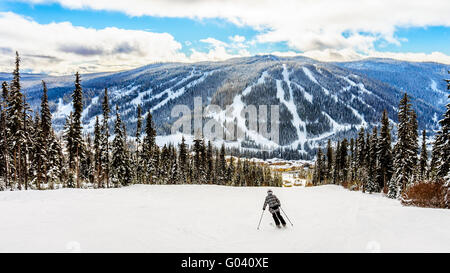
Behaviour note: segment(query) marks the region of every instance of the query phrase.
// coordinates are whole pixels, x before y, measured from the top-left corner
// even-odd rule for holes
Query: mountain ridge
[[[186,104],[192,111],[194,104],[194,97],[202,97],[203,108],[212,104],[219,105],[223,110],[229,104],[242,109],[249,105],[280,105],[280,141],[275,148],[299,150],[304,156],[312,155],[315,149],[329,138],[354,135],[359,128],[372,126],[379,120],[382,110],[387,109],[392,123],[396,121],[396,108],[402,92],[402,86],[411,76],[415,77],[409,93],[419,117],[419,127],[431,131],[435,129],[437,118],[442,115],[445,92],[438,78],[444,79],[448,66],[441,64],[422,64],[399,61],[389,62],[380,59],[340,63],[321,62],[303,56],[289,57],[280,57],[272,55],[259,55],[250,57],[236,58],[220,62],[178,63],[165,63],[151,64],[127,71],[98,73],[82,75],[82,84],[84,92],[84,104],[83,119],[85,131],[92,131],[96,115],[101,115],[101,102],[104,88],[108,88],[111,103],[119,105],[122,118],[126,124],[130,135],[134,135],[137,105],[142,105],[144,114],[150,109],[160,135],[168,135],[176,118],[171,117],[171,109],[178,104]],[[56,129],[61,131],[66,117],[71,110],[70,95],[73,90],[73,76],[48,76],[43,78],[47,82],[49,99]],[[267,148],[268,142],[265,137],[248,129],[238,113],[230,118],[235,119],[245,133],[245,139],[226,143],[234,147],[263,149]],[[27,100],[34,109],[38,109],[42,90],[37,76],[23,75],[22,80]],[[224,122],[218,118],[225,115],[222,110],[221,114],[205,117],[205,122],[214,118],[219,123]],[[5,80],[0,73],[0,80]]]

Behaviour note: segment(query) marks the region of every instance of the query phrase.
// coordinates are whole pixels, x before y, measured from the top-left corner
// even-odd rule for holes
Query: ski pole
[[[258,230],[259,230],[260,224],[265,210],[264,209],[261,215],[257,229]]]
[[[282,208],[283,207],[280,207],[282,211],[288,220],[291,224],[293,227],[293,225],[289,218]]]

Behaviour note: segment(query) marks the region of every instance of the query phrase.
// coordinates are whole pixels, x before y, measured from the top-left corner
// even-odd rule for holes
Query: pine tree
[[[324,174],[324,170],[323,153],[321,147],[319,147],[318,150],[316,157],[316,161],[315,166],[313,178],[313,184],[316,185],[322,184],[322,182]]]
[[[50,182],[50,188],[53,189],[55,188],[55,183],[60,184],[63,182],[61,178],[63,172],[62,165],[63,167],[62,149],[61,145],[52,128],[50,135],[50,141],[47,154],[48,166],[47,173],[47,177]]]
[[[436,147],[439,152],[438,159],[436,163],[436,174],[439,179],[447,179],[447,185],[450,178],[448,175],[450,170],[450,102],[446,106],[446,111],[443,117],[439,122],[441,128],[436,137],[436,141],[437,143]]]
[[[234,181],[235,171],[234,157],[232,155],[230,158],[230,164],[229,162],[227,170],[226,181],[227,185],[232,185],[233,181]],[[262,173],[260,179],[262,183]]]
[[[377,163],[378,144],[377,141],[378,138],[377,127],[373,127],[373,131],[368,143],[368,164],[368,175],[367,188],[366,190],[370,193],[379,191],[378,190],[378,184],[376,179]]]
[[[43,182],[44,184],[47,172],[44,167],[47,155],[46,154],[47,150],[43,147],[44,140],[43,142],[44,135],[42,134],[42,130],[40,116],[36,113],[34,124],[33,138],[35,139],[33,147],[32,158],[32,167],[31,165],[33,176],[32,182],[39,191]]]
[[[350,141],[350,149],[349,151],[350,153],[348,157],[348,162],[349,174],[349,178],[348,176],[349,181],[353,182],[355,178],[354,165],[355,146],[355,142],[353,138],[351,138]]]
[[[237,186],[242,186],[242,179],[243,175],[242,170],[242,162],[240,157],[239,156],[237,161],[236,168],[236,173],[234,181],[234,185]]]
[[[9,187],[9,159],[10,161],[9,152],[10,154],[9,145],[9,129],[7,125],[7,111],[9,96],[9,92],[7,83],[3,81],[2,86],[2,102],[0,105],[0,147],[1,155],[0,159],[1,171],[1,176],[3,177],[3,181],[4,185],[0,187],[3,190]]]
[[[339,178],[339,182],[341,183],[347,181],[348,175],[348,164],[347,160],[348,152],[348,141],[345,137],[341,143],[340,148],[339,154],[340,152],[339,161],[339,171],[340,169]]]
[[[213,149],[212,145],[210,141],[208,141],[208,145],[206,151],[206,165],[207,169],[206,176],[206,180],[208,184],[211,184],[213,180],[214,173],[214,169],[213,162],[214,164],[213,155]]]
[[[73,133],[73,116],[72,111],[67,118],[66,116],[66,120],[64,128],[64,138],[66,142],[66,147],[68,154],[68,165],[69,169],[67,182],[66,185],[67,187],[71,188],[75,187],[73,171],[72,171],[75,167],[75,155],[73,147],[74,146]]]
[[[134,162],[135,160],[134,166],[135,164],[135,172],[136,182],[138,183],[142,183],[143,181],[144,174],[144,170],[142,165],[141,150],[140,151],[141,145],[142,121],[142,109],[140,105],[138,105],[137,112],[137,117],[136,132],[135,136],[136,140],[135,157]]]
[[[147,115],[145,132],[146,134],[143,141],[142,150],[142,156],[146,170],[147,175],[145,180],[153,184],[153,180],[157,178],[158,174],[157,175],[158,168],[157,162],[158,158],[154,155],[156,147],[156,130],[154,129],[154,125],[152,119],[151,111],[149,110]]]
[[[332,177],[333,156],[333,149],[331,145],[331,140],[329,139],[327,143],[327,152],[326,157],[327,155],[327,161],[325,178],[329,181]]]
[[[397,133],[398,135],[395,150],[394,168],[395,170],[392,183],[396,185],[397,191],[388,193],[388,197],[400,197],[402,193],[411,182],[416,161],[417,155],[416,145],[417,141],[415,138],[416,134],[410,131],[415,127],[415,115],[412,109],[408,95],[405,93],[399,104],[398,123],[398,129]],[[392,190],[395,187],[391,187]]]
[[[75,75],[75,88],[72,95],[73,103],[73,117],[72,124],[73,130],[72,128],[73,137],[72,135],[73,144],[72,148],[75,156],[75,168],[77,188],[79,188],[81,184],[80,175],[81,159],[82,161],[84,150],[83,150],[82,127],[82,122],[81,122],[83,107],[83,97],[82,99],[83,94],[81,84],[81,80],[78,71]]]
[[[180,144],[179,145],[179,160],[180,178],[180,182],[183,183],[188,183],[188,163],[189,159],[188,157],[187,146],[186,146],[184,137],[182,137],[182,140]]]
[[[41,137],[39,139],[42,150],[42,161],[44,172],[44,179],[46,184],[50,183],[49,182],[48,171],[54,167],[50,165],[50,159],[48,154],[46,153],[50,151],[50,145],[53,141],[52,136],[53,138],[52,125],[52,117],[48,103],[48,100],[46,83],[42,80],[43,90],[43,95],[41,101],[41,107],[40,130]]]
[[[21,93],[20,76],[20,58],[18,52],[16,52],[15,70],[13,72],[13,79],[10,86],[11,86],[9,96],[7,112],[7,126],[10,133],[9,136],[11,145],[10,146],[13,163],[13,168],[12,172],[14,178],[12,182],[14,183],[18,183],[18,188],[22,189],[22,179],[21,175],[23,166],[21,166],[22,161],[21,157],[23,148],[22,146],[25,141],[25,135],[23,129],[24,128],[23,123],[23,94]],[[11,189],[16,188],[13,185]]]
[[[114,139],[112,143],[112,160],[111,164],[112,172],[112,181],[116,188],[122,185],[129,185],[130,179],[128,172],[128,168],[127,163],[128,161],[126,147],[126,134],[123,128],[118,106],[116,106],[116,117],[114,133],[115,134]]]
[[[101,187],[103,187],[105,183],[108,189],[110,185],[110,150],[109,145],[110,128],[109,126],[110,108],[109,104],[108,91],[105,87],[103,100],[102,102],[103,120],[101,129],[102,133],[101,148],[101,169],[103,173],[102,178],[103,183],[101,183]],[[100,181],[99,184],[100,186]]]
[[[426,130],[424,129],[422,133],[422,144],[420,157],[419,166],[419,173],[421,181],[426,180],[428,164],[428,156],[426,144]]]
[[[97,187],[100,188],[101,186],[101,176],[102,172],[101,159],[101,143],[102,139],[101,134],[101,129],[98,116],[96,116],[96,120],[94,128],[94,144],[93,142],[94,150],[94,162],[95,176],[95,180],[97,183]]]
[[[391,179],[393,172],[393,160],[391,142],[391,137],[389,120],[387,110],[384,110],[382,116],[381,123],[380,136],[378,141],[379,143],[378,155],[379,160],[378,177],[377,181],[379,181],[379,188],[386,192],[387,192],[387,188],[388,184]]]
[[[443,146],[441,161],[438,168],[438,174],[443,174],[447,168],[447,173],[445,177],[444,176],[446,190],[445,197],[446,207],[450,209],[450,168],[449,164],[450,158],[450,102],[446,106],[447,109],[443,119],[439,122],[442,127],[442,137],[444,140],[445,146]],[[447,89],[450,90],[450,79],[446,80],[447,84]],[[448,97],[450,100],[450,95]],[[450,71],[447,72],[450,74]]]
[[[338,184],[339,182],[340,164],[341,160],[340,159],[341,152],[340,154],[340,143],[341,142],[337,141],[336,149],[334,154],[333,171],[333,180],[332,178],[333,184]]]
[[[219,167],[218,176],[218,183],[221,185],[225,185],[227,181],[226,182],[225,172],[226,168],[227,168],[225,156],[225,146],[222,142],[221,150],[220,148],[219,162],[218,169]]]
[[[180,177],[178,161],[177,160],[177,153],[175,148],[171,145],[170,147],[171,157],[171,169],[170,174],[171,172],[170,184],[179,184]]]
[[[164,145],[161,151],[160,166],[162,167],[157,169],[159,169],[159,175],[158,184],[164,184],[162,185],[168,184],[170,176],[170,162],[170,151],[166,144]]]
[[[87,135],[86,140],[83,145],[83,151],[85,151],[82,158],[81,159],[81,167],[80,172],[82,177],[84,181],[88,181],[90,187],[92,187],[94,182],[94,169],[95,171],[94,164],[95,160],[94,159],[94,155],[93,151],[94,149],[92,141],[91,135]]]

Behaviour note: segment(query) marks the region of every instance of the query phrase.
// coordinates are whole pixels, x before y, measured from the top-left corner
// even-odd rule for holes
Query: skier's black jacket
[[[273,213],[279,210],[279,207],[281,204],[280,200],[274,194],[270,193],[266,196],[265,202],[263,208],[264,211],[267,205],[269,206],[269,210],[272,214]]]

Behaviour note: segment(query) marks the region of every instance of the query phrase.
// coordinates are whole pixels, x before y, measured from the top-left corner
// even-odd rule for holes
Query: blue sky
[[[8,45],[0,48],[0,52],[7,54],[19,50],[29,56],[47,56],[45,62],[36,59],[27,63],[31,70],[52,73],[57,68],[55,63],[74,65],[83,64],[87,70],[119,70],[127,67],[111,60],[127,58],[125,52],[130,53],[129,58],[144,57],[144,62],[165,61],[180,61],[221,60],[234,57],[271,53],[281,55],[294,55],[299,54],[325,61],[346,61],[369,57],[386,57],[416,61],[437,61],[448,62],[450,53],[450,32],[449,5],[444,1],[436,0],[441,9],[425,10],[414,3],[398,12],[395,5],[391,8],[396,12],[383,18],[371,17],[378,6],[358,9],[347,0],[339,1],[341,5],[324,13],[319,5],[295,3],[290,7],[282,7],[281,2],[266,0],[266,5],[258,6],[251,0],[231,3],[198,0],[191,5],[189,1],[127,0],[111,6],[100,0],[81,0],[77,1],[61,0],[5,0],[0,2],[0,44]],[[51,45],[41,47],[24,46],[17,42],[26,35],[25,31],[43,33],[54,38]],[[98,31],[98,39],[95,33],[87,44],[73,45],[74,36],[85,37],[89,30]],[[20,25],[18,31],[23,33],[2,32],[8,23]],[[103,30],[112,27],[122,30],[115,33]],[[325,0],[318,3],[329,6],[332,2]],[[137,66],[144,63],[135,62],[128,67]],[[1,64],[4,58],[0,57],[0,69],[7,64]],[[109,42],[115,45],[106,51]],[[360,18],[353,18],[353,14],[361,14]],[[75,62],[75,54],[82,59]],[[33,45],[32,39],[26,43]],[[65,32],[69,36],[61,37]],[[145,52],[152,52],[152,57]],[[398,1],[385,1],[389,3]]]

